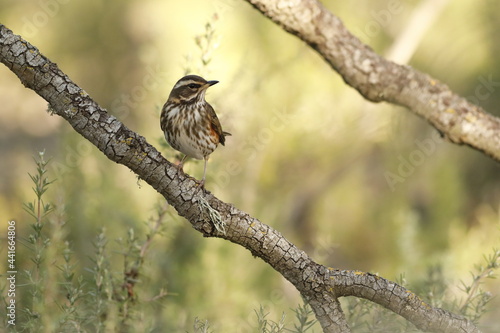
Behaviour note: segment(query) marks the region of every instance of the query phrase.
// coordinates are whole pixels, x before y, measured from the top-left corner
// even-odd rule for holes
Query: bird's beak
[[[211,81],[207,81],[208,86],[211,86],[216,84],[220,81],[213,80]]]

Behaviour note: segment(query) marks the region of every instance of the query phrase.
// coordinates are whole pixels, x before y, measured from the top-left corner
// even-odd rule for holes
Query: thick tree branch
[[[329,269],[314,262],[309,256],[287,240],[277,231],[233,206],[221,201],[208,192],[197,187],[197,182],[185,175],[177,176],[177,169],[141,136],[133,132],[99,106],[80,88],[69,79],[56,65],[40,54],[36,48],[0,24],[0,61],[16,74],[24,85],[37,93],[49,103],[52,112],[64,118],[79,133],[93,144],[111,160],[129,168],[166,198],[169,203],[199,231],[205,236],[223,238],[246,248],[273,267],[294,285],[310,304],[325,332],[350,332],[337,297],[349,295],[366,298],[382,305],[403,316],[420,328],[436,332],[480,332],[469,320],[436,308],[432,308],[409,291],[394,283],[367,273]],[[226,226],[226,233],[220,233],[214,226],[213,215],[209,212],[220,214],[220,219]]]
[[[264,15],[290,33],[297,36],[318,52],[343,78],[345,82],[360,92],[366,99],[376,102],[384,101],[404,106],[425,119],[452,142],[459,144],[465,144],[485,153],[500,162],[500,119],[485,112],[480,108],[450,90],[448,86],[429,76],[410,67],[396,64],[376,54],[369,46],[365,45],[348,31],[339,18],[332,14],[318,0],[246,0]],[[498,86],[500,82],[492,82],[492,86]]]

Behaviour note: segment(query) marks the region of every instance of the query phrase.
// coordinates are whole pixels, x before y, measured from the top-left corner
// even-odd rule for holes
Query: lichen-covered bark
[[[263,14],[287,31],[295,35],[315,49],[343,78],[345,82],[360,92],[366,99],[376,102],[385,101],[404,106],[425,119],[452,142],[467,145],[485,153],[500,162],[500,120],[450,90],[448,86],[413,68],[396,64],[381,57],[347,30],[340,19],[324,8],[318,0],[246,0]]]
[[[93,144],[111,160],[128,167],[165,197],[167,201],[199,231],[206,237],[220,237],[247,248],[254,255],[265,261],[292,283],[310,304],[325,332],[350,332],[338,300],[339,296],[353,296],[366,298],[384,306],[401,315],[422,329],[437,332],[479,332],[469,321],[440,309],[432,308],[412,293],[394,283],[367,273],[352,271],[340,271],[327,268],[314,262],[309,256],[287,240],[277,231],[233,206],[221,201],[205,190],[199,188],[194,180],[183,174],[177,176],[177,169],[141,136],[133,132],[99,106],[80,88],[71,81],[56,65],[40,54],[38,50],[0,24],[0,61],[15,73],[26,87],[34,90],[50,104],[50,111],[64,118],[79,133]],[[214,225],[218,218],[225,226],[226,233],[218,232]]]

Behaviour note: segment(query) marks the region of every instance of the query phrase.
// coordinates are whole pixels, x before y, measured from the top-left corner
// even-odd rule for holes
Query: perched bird
[[[181,171],[186,158],[190,157],[201,160],[205,160],[203,176],[201,183],[202,187],[205,181],[207,164],[209,156],[217,147],[219,143],[225,145],[225,136],[231,135],[230,133],[223,131],[220,123],[214,110],[210,104],[206,102],[205,97],[206,90],[211,86],[219,82],[217,81],[207,81],[202,77],[195,75],[187,75],[180,79],[174,86],[168,98],[161,111],[160,125],[166,139],[170,146],[179,151],[185,155],[180,162],[177,169]]]

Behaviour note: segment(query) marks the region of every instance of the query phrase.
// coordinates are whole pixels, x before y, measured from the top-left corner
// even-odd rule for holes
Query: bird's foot
[[[198,182],[198,186],[201,188],[204,188],[205,183],[205,179],[203,178],[202,180]]]
[[[183,163],[180,163],[176,165],[175,166],[177,170],[177,175],[179,175],[184,172],[183,169]]]

